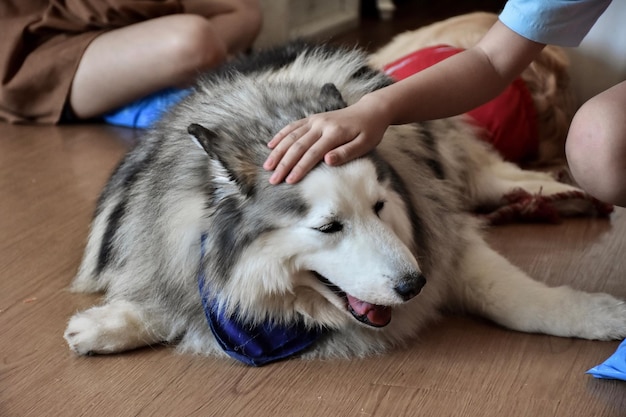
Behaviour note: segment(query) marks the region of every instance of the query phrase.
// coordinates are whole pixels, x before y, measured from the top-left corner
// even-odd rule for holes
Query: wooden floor
[[[0,417],[38,416],[298,416],[510,416],[585,416],[626,416],[626,383],[593,379],[584,372],[606,358],[617,348],[618,342],[594,342],[512,332],[476,318],[450,316],[429,328],[412,347],[380,357],[349,361],[305,361],[294,359],[257,369],[224,360],[177,355],[168,347],[147,348],[116,356],[80,357],[71,354],[62,336],[69,315],[98,301],[96,297],[69,293],[67,287],[78,266],[94,204],[108,174],[137,136],[134,131],[100,125],[49,127],[0,125]],[[492,245],[536,278],[552,285],[569,285],[591,291],[605,291],[626,299],[626,210],[620,208],[608,219],[573,219],[558,225],[511,225],[491,229],[487,235]],[[361,37],[351,33],[345,40]]]

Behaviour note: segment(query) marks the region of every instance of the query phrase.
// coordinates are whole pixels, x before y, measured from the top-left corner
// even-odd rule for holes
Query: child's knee
[[[566,154],[569,166],[573,176],[580,186],[598,199],[620,205],[626,204],[626,183],[622,180],[626,174],[626,125],[622,106],[617,106],[615,102],[606,97],[598,96],[585,103],[575,115],[570,128],[566,144]]]
[[[177,15],[179,22],[171,27],[171,36],[168,41],[170,46],[170,59],[182,68],[186,68],[190,71],[195,71],[209,69],[225,61],[227,57],[227,51],[225,46],[209,21],[201,16],[188,14],[186,15]]]
[[[241,22],[240,30],[244,38],[251,44],[260,33],[263,26],[263,16],[262,9],[259,2],[255,0],[242,0],[240,8],[238,12]]]

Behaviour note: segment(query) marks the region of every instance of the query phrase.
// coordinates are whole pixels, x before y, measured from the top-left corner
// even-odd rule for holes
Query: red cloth
[[[484,139],[495,147],[505,159],[514,162],[521,162],[536,157],[538,153],[537,115],[530,92],[525,83],[520,77],[513,82],[500,95],[487,103],[467,113],[480,126],[484,128],[487,133]],[[416,51],[397,60],[385,66],[384,71],[392,78],[397,81],[404,79],[451,56],[464,50],[446,45],[439,45]]]

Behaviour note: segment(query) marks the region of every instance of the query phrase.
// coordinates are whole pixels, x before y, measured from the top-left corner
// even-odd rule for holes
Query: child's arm
[[[486,102],[501,92],[532,61],[545,45],[534,42],[518,35],[497,21],[481,41],[474,47],[451,57],[406,79],[366,95],[358,102],[344,109],[312,116],[292,123],[281,130],[267,145],[273,149],[264,165],[267,170],[275,170],[269,182],[277,184],[287,177],[288,184],[297,182],[322,159],[329,165],[339,165],[362,155],[373,149],[380,142],[387,127],[392,124],[401,124],[448,117],[468,111]]]

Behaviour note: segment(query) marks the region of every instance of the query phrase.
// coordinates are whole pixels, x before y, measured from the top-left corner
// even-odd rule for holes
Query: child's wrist
[[[383,95],[379,95],[380,97],[373,93],[369,93],[361,98],[358,103],[361,108],[366,109],[367,113],[368,113],[381,124],[388,126],[392,123],[392,116],[391,107]]]

